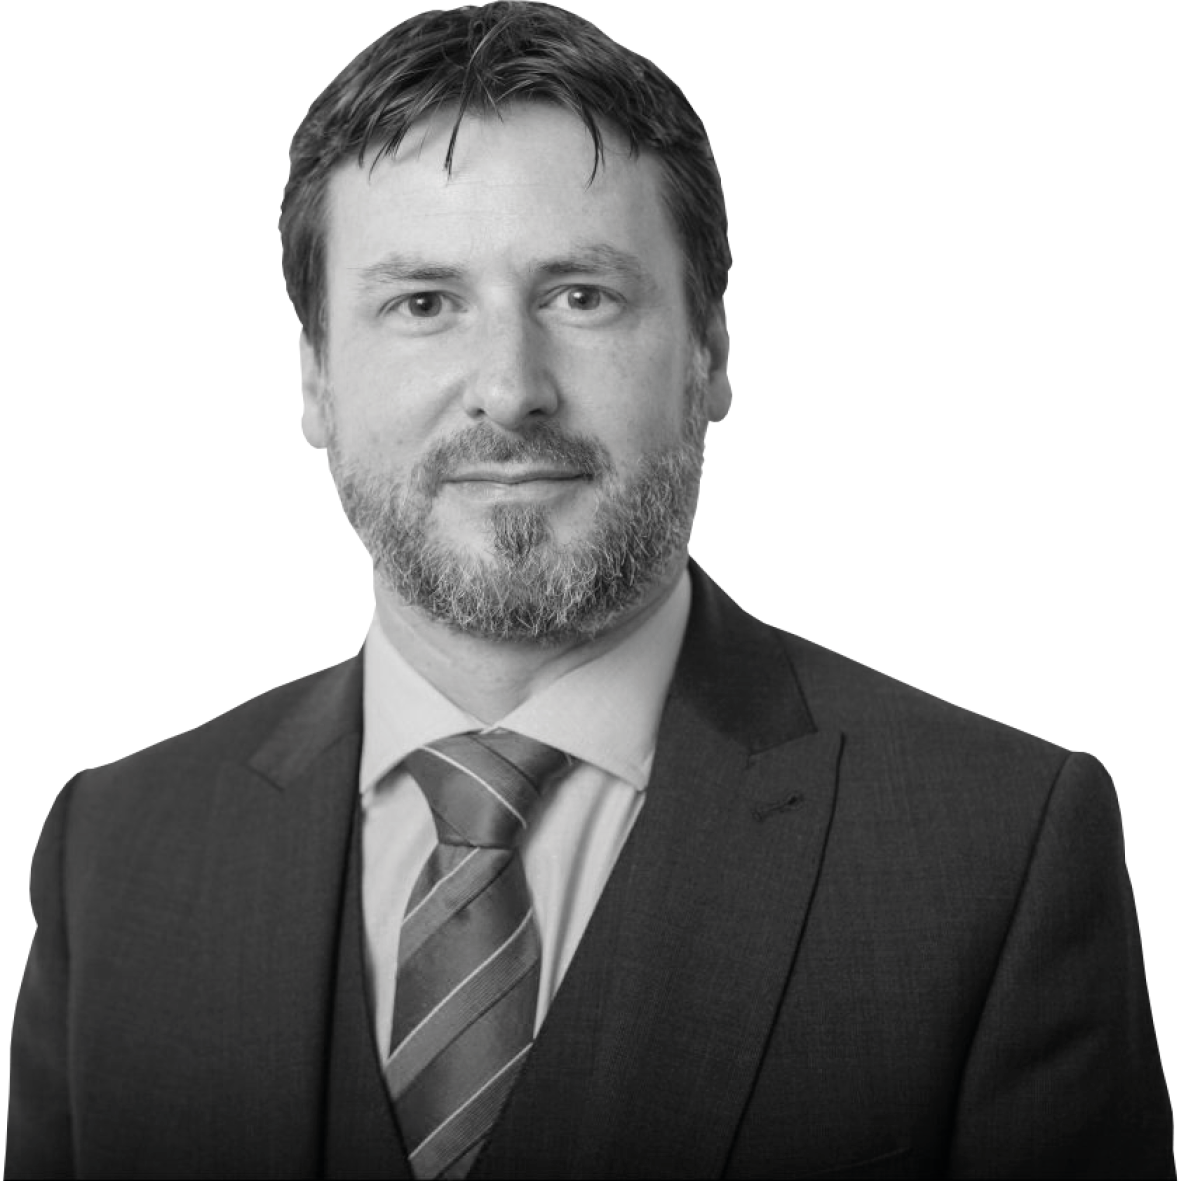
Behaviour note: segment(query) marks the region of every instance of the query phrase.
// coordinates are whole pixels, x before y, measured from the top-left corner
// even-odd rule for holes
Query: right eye
[[[446,297],[441,292],[425,291],[401,297],[387,306],[389,310],[417,319],[436,318],[444,309]]]

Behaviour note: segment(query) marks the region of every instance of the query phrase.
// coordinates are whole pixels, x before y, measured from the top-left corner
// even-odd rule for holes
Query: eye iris
[[[572,307],[581,310],[595,310],[601,303],[601,294],[598,290],[591,288],[573,288],[567,296]]]
[[[414,295],[409,302],[409,308],[412,315],[423,317],[437,316],[441,308],[441,301],[439,295],[432,293]]]

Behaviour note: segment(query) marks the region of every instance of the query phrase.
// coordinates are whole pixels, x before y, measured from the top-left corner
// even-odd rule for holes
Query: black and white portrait
[[[316,98],[364,48],[423,11],[414,3],[165,5],[27,6],[4,14],[7,393],[5,634],[9,775],[3,830],[0,1013],[19,1012],[8,1175],[127,1175],[128,1161],[189,1176],[358,1175],[344,1142],[389,1143],[390,1176],[624,1176],[817,1175],[897,1176],[1170,1175],[1166,1079],[1176,1095],[1181,1048],[1177,857],[1181,446],[1181,13],[1167,4],[685,6],[570,0],[567,10],[672,79],[709,137],[674,165],[688,115],[621,57],[618,103],[573,26],[500,27],[512,6],[494,5],[475,35],[442,17],[343,89],[323,123],[374,120],[375,142],[332,156],[304,124],[309,196],[288,197],[286,286],[279,222],[295,133]],[[414,1081],[436,1064],[411,1042],[452,994],[408,961],[419,908],[489,854],[520,894],[499,933],[541,932],[519,971],[541,999],[482,1041],[483,1082],[449,1064],[444,1097]],[[470,732],[542,796],[537,852],[450,837],[421,760],[464,765]],[[260,850],[282,823],[256,801],[329,756],[308,737],[330,706],[279,687],[337,665],[330,691],[354,717],[336,821],[314,810],[284,837],[282,878]],[[41,853],[54,946],[16,1009],[34,932],[29,866],[52,809]],[[377,723],[420,679],[440,695],[407,753]],[[497,62],[464,102],[422,80],[465,55]],[[326,1026],[297,1054],[268,1022],[298,994]],[[307,889],[309,984],[272,911]],[[76,781],[269,694],[212,735]],[[647,646],[607,644],[591,687],[544,697],[614,630]],[[733,780],[751,851],[719,800],[689,790],[687,775]],[[451,939],[452,912],[431,931],[463,974],[495,954]],[[275,1101],[246,1075],[244,1051],[270,1062]],[[416,111],[384,155],[389,102]],[[721,180],[729,239],[707,191],[709,151]],[[665,782],[687,794],[656,835]],[[491,93],[510,69],[543,88]],[[287,295],[309,274],[302,326]],[[503,579],[467,577],[491,553]],[[586,711],[585,735],[551,719]]]

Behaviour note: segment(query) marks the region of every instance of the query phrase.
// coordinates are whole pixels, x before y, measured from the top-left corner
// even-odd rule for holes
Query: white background
[[[1181,394],[1181,9],[1170,3],[730,3],[720,6],[574,0],[570,4],[680,82],[710,130],[728,195],[735,263],[728,302],[736,398],[730,419],[711,431],[694,555],[753,613],[962,705],[1103,759],[1118,783],[1162,1055],[1176,1095],[1181,1078],[1181,958],[1177,950],[1181,601],[1177,411]],[[72,774],[194,725],[269,687],[348,656],[360,646],[371,608],[367,561],[340,512],[322,454],[305,447],[298,429],[297,325],[283,290],[276,222],[290,136],[313,97],[362,46],[418,8],[410,3],[207,3],[76,3],[6,6],[0,33],[3,112],[3,623],[5,751],[0,1014],[11,1013],[32,929],[26,875],[38,831],[55,793]]]

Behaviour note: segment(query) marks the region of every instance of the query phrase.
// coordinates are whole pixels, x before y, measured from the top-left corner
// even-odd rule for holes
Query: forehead
[[[371,266],[389,252],[412,253],[450,265],[527,268],[532,260],[562,253],[585,243],[602,244],[637,257],[656,279],[677,280],[681,271],[680,253],[664,197],[664,177],[659,163],[650,153],[631,154],[619,133],[603,126],[604,151],[597,167],[591,133],[577,117],[554,105],[533,102],[510,106],[500,113],[465,116],[459,128],[450,171],[444,164],[455,116],[445,108],[410,129],[394,155],[371,153],[359,166],[354,159],[339,165],[328,186],[327,240],[329,276]]]

